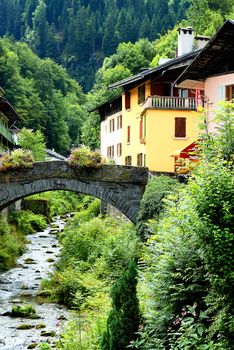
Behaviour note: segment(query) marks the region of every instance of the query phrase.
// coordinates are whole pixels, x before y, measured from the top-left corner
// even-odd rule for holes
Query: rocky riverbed
[[[39,292],[39,287],[42,279],[47,278],[54,268],[54,264],[58,258],[60,249],[58,243],[57,236],[58,232],[62,230],[65,224],[66,218],[55,217],[52,223],[42,232],[38,232],[27,236],[28,243],[26,248],[26,252],[18,259],[17,266],[9,271],[0,274],[0,350],[22,350],[35,348],[39,350],[39,344],[46,341],[52,345],[58,336],[62,325],[68,318],[68,311],[63,307],[57,304],[47,302],[43,294]],[[17,306],[22,307],[31,305],[36,312],[36,316],[32,318],[20,317],[13,317],[12,311],[12,307]]]

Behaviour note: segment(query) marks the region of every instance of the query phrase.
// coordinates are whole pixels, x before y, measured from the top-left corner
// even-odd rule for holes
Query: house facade
[[[196,103],[195,92],[191,89],[185,89],[175,88],[173,84],[175,80],[198,53],[200,51],[195,51],[185,54],[175,59],[170,60],[156,68],[143,71],[137,75],[111,85],[110,88],[121,87],[123,91],[122,98],[122,165],[147,166],[151,171],[164,172],[174,172],[175,168],[175,160],[172,155],[176,150],[185,148],[197,139],[199,132],[199,114],[196,109]]]
[[[108,161],[112,161],[118,165],[122,165],[123,162],[122,157],[122,100],[122,96],[119,96],[99,106],[93,110],[98,110],[100,115],[101,121],[100,133],[101,145],[101,153],[102,157]]]
[[[217,126],[215,121],[216,113],[214,113],[220,109],[220,101],[230,101],[234,100],[234,21],[230,20],[227,20],[220,29],[208,43],[189,66],[185,70],[175,82],[177,87],[181,88],[200,89],[204,91],[205,100],[204,108],[207,121],[207,128],[209,132],[214,132]]]
[[[19,116],[11,105],[3,96],[2,89],[0,92],[0,154],[2,154],[7,151],[13,149],[17,144],[17,135],[14,131],[14,129],[15,123],[21,120],[20,116]]]
[[[118,98],[118,110],[114,101],[110,101],[98,108],[101,116],[101,151],[103,155],[115,160],[117,164],[148,167],[150,171],[163,172],[175,172],[176,164],[182,153],[185,159],[185,150],[191,150],[200,132],[199,124],[204,120],[204,110],[207,115],[209,131],[213,131],[216,125],[213,120],[220,100],[232,100],[234,96],[234,59],[233,34],[234,22],[229,20],[225,23],[212,39],[202,36],[194,36],[194,32],[191,27],[178,29],[178,58],[167,60],[156,68],[143,70],[136,75],[112,84],[109,89],[122,88],[122,99]],[[117,120],[121,114],[121,130],[116,128]],[[121,144],[121,156],[117,157],[117,144]]]

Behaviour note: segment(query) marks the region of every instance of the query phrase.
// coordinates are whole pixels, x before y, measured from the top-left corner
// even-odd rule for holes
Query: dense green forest
[[[0,39],[0,83],[5,92],[5,96],[13,104],[24,119],[24,126],[33,129],[40,129],[45,136],[48,147],[67,154],[72,145],[86,144],[93,149],[99,146],[99,117],[97,113],[88,113],[91,109],[119,93],[119,91],[108,91],[107,85],[136,73],[143,67],[153,67],[157,65],[160,57],[174,57],[177,43],[177,27],[183,18],[182,25],[192,25],[197,33],[211,35],[220,27],[225,19],[234,17],[234,8],[231,0],[220,2],[216,0],[188,1],[113,1],[46,1],[30,0],[12,1],[0,0],[0,36],[6,36]],[[84,95],[81,85],[90,91]],[[67,67],[73,78],[61,66]],[[124,20],[125,25],[119,23]]]
[[[95,73],[102,64],[104,57],[114,53],[119,43],[124,42],[134,42],[141,38],[147,38],[152,41],[161,33],[174,26],[180,20],[184,18],[185,11],[188,7],[190,0],[177,0],[171,1],[159,0],[155,1],[151,0],[144,1],[140,0],[65,0],[0,0],[1,11],[0,16],[0,36],[7,34],[18,40],[24,39],[41,58],[50,57],[67,68],[72,75],[80,82],[86,91],[93,85]]]

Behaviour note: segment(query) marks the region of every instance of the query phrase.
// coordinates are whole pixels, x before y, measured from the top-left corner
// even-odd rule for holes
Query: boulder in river
[[[24,261],[25,264],[36,264],[35,260],[31,258],[26,258]]]
[[[39,345],[37,343],[33,343],[31,344],[26,348],[29,349],[33,349],[37,347]]]
[[[35,327],[34,325],[26,324],[20,324],[22,325],[18,325],[16,328],[16,329],[21,330],[26,330],[31,329]]]
[[[42,323],[41,324],[37,324],[35,327],[35,329],[39,329],[46,328],[46,325]]]
[[[55,331],[51,330],[53,331],[48,331],[44,330],[46,331],[41,331],[41,336],[45,336],[54,337],[56,335]]]

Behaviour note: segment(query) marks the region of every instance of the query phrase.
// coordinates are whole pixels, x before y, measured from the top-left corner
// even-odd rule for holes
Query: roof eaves
[[[93,112],[97,110],[101,107],[118,99],[122,97],[122,95],[118,95],[118,96],[111,99],[101,104],[96,106],[95,108],[88,110],[89,113]]]
[[[186,76],[186,75],[192,66],[193,67],[194,65],[199,59],[203,54],[206,51],[211,47],[219,34],[227,24],[228,23],[232,23],[230,24],[234,25],[234,20],[226,20],[222,26],[213,36],[207,43],[204,47],[204,48],[200,50],[200,51],[191,63],[191,64],[187,66],[180,76],[178,77],[174,83],[174,85],[178,85]]]
[[[154,73],[161,70],[168,68],[168,69],[172,67],[176,64],[184,61],[197,55],[200,51],[201,50],[196,50],[194,51],[179,57],[171,60],[163,64],[151,69],[146,70],[139,74],[135,75],[131,77],[117,82],[108,86],[109,89],[113,89],[118,87],[122,87],[126,85],[129,85],[142,79],[144,79]]]

